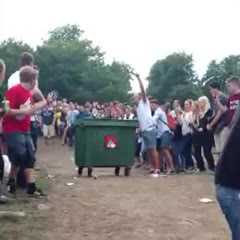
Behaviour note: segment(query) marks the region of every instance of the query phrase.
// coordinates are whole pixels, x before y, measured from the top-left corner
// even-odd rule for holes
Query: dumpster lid
[[[92,126],[101,127],[129,127],[134,128],[132,127],[137,127],[137,120],[121,120],[103,119],[89,119],[85,118],[87,119],[82,119],[77,121],[75,124],[76,127]]]

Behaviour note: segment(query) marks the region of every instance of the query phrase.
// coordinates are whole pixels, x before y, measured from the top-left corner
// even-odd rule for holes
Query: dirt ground
[[[99,169],[93,172],[99,176],[96,180],[87,178],[76,178],[76,172],[74,164],[70,157],[74,154],[66,147],[61,147],[60,142],[52,146],[47,147],[40,143],[39,155],[39,165],[51,175],[50,178],[51,185],[47,202],[51,209],[35,223],[39,226],[36,231],[41,231],[41,240],[105,240],[109,239],[116,240],[145,240],[149,239],[158,240],[226,240],[230,238],[227,226],[216,202],[208,204],[199,203],[199,199],[206,197],[215,200],[214,191],[213,177],[208,175],[180,175],[154,179],[148,177],[143,170],[134,170],[131,177],[115,177],[113,174],[113,169]],[[71,186],[66,185],[71,182],[75,184]]]

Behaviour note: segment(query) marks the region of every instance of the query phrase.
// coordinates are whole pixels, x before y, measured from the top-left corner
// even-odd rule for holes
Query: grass
[[[1,207],[1,211],[14,211],[12,212],[22,211],[26,213],[26,217],[21,217],[7,216],[0,218],[0,239],[3,240],[44,240],[46,239],[45,235],[45,231],[44,231],[49,223],[49,217],[50,211],[39,211],[36,206],[43,201],[39,199],[32,199],[25,197],[20,197],[15,200],[9,204]],[[41,176],[36,179],[36,183],[45,191],[48,192],[50,187],[49,181],[45,177]]]

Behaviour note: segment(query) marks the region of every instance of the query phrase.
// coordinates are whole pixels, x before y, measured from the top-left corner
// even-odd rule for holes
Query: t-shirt
[[[69,111],[66,117],[67,125],[69,126],[73,125],[76,119],[78,114],[79,114],[79,111],[75,110],[71,111]]]
[[[230,96],[229,95],[228,101],[228,105],[227,103],[228,109],[228,125],[229,127],[231,123],[235,112],[238,106],[240,99],[240,93],[236,93],[238,94],[234,94]]]
[[[49,126],[53,124],[54,120],[54,112],[52,107],[48,107],[48,106],[44,108],[43,108],[42,112],[41,116],[42,114],[42,121],[44,125],[48,125]]]
[[[215,179],[215,183],[227,187],[235,189],[240,190],[240,149],[239,145],[240,133],[240,109],[239,106],[234,117],[228,138],[226,142],[223,150],[219,159],[216,169]]]
[[[76,120],[84,118],[91,118],[92,116],[90,112],[86,111],[79,111],[79,112],[76,117]]]
[[[185,136],[191,133],[192,129],[190,125],[192,121],[192,112],[183,112],[182,117],[181,115],[182,127],[182,135]]]
[[[9,105],[11,109],[19,109],[26,108],[30,107],[33,103],[33,100],[32,95],[29,91],[24,88],[23,88],[21,84],[18,84],[12,87],[6,92],[5,97],[9,102]],[[18,132],[30,132],[30,115],[21,115],[15,116],[5,115],[3,118],[2,126],[3,130],[3,133]]]
[[[55,116],[56,120],[60,120],[62,114],[61,111],[59,111],[55,113]]]
[[[161,138],[164,132],[169,131],[170,133],[170,128],[168,127],[168,123],[166,113],[159,107],[155,112],[153,116],[153,119],[156,121],[157,125],[157,138]]]
[[[221,126],[227,126],[228,124],[228,112],[227,112],[223,114],[220,119],[216,125],[216,126],[220,125]],[[226,106],[228,106],[228,98],[225,94],[221,94],[219,97],[219,102],[220,100],[221,105]],[[217,104],[214,101],[213,106],[213,114],[216,115],[219,109]]]
[[[149,99],[148,101],[148,98],[146,102],[145,102],[141,99],[136,109],[137,115],[137,116],[139,123],[141,131],[144,131],[152,127],[156,126],[156,123],[153,118],[152,115]]]

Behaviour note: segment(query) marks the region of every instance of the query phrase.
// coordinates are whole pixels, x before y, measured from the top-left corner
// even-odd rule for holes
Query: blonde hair
[[[203,109],[199,109],[199,116],[202,117],[205,115],[210,108],[210,104],[209,99],[205,96],[203,96],[199,98],[198,101],[198,102],[202,102],[204,106],[203,105]]]
[[[192,108],[192,123],[194,126],[198,126],[199,124],[199,117],[200,113],[199,106],[199,102],[197,101],[195,101],[192,106],[193,107],[194,105],[195,109],[193,110]]]

